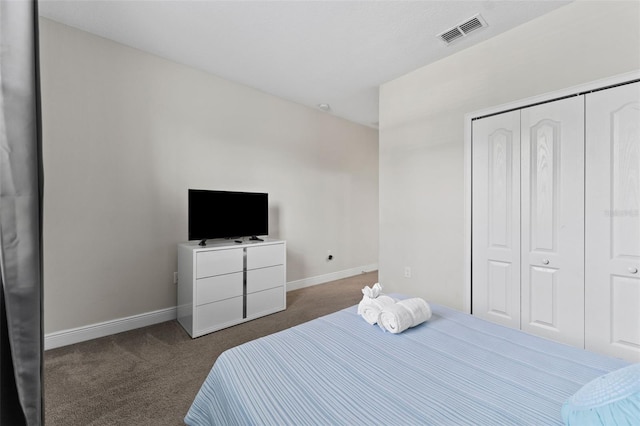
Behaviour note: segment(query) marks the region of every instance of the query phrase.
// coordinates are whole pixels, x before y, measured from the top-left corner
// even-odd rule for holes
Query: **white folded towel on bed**
[[[365,295],[358,305],[358,314],[362,316],[371,326],[377,323],[380,312],[386,307],[395,304],[396,300],[386,295],[379,295],[375,298],[371,298]]]
[[[430,319],[432,315],[431,309],[428,303],[424,299],[420,298],[410,298],[399,301],[398,303],[406,307],[411,313],[412,319],[412,323],[411,327],[414,327]]]
[[[381,328],[394,334],[401,333],[407,329],[418,325],[430,319],[431,315],[431,308],[425,300],[420,298],[412,298],[399,301],[393,305],[385,306],[381,311],[377,320],[378,324]]]

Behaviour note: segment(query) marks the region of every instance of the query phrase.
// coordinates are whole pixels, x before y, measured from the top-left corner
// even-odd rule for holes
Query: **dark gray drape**
[[[3,288],[0,294],[0,425],[38,425],[43,423],[42,372],[43,338],[42,315],[42,259],[41,226],[42,176],[38,63],[37,0],[0,0],[0,258],[0,280]]]

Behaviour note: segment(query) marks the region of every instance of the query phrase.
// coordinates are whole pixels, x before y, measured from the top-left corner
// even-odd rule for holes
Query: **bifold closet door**
[[[584,101],[581,95],[528,108],[521,109],[521,260],[521,329],[540,336],[580,347],[584,346]]]
[[[518,110],[473,121],[472,168],[472,309],[474,315],[509,327],[520,328],[520,114]]]
[[[640,83],[633,83],[593,93],[586,95],[586,279],[585,296],[586,312],[585,345],[587,349],[623,358],[635,362],[640,362]]]

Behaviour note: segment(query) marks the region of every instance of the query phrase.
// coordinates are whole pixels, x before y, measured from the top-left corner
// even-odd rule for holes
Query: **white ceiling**
[[[313,108],[322,102],[330,105],[332,114],[374,128],[378,121],[378,89],[379,85],[549,12],[570,2],[557,0],[465,1],[288,1],[96,0],[39,0],[40,15],[48,18],[115,41],[219,76]],[[464,21],[479,12],[489,25],[447,46],[436,37],[439,33]]]

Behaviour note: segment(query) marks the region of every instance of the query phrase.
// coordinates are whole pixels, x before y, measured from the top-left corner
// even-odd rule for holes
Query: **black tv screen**
[[[201,240],[223,238],[234,238],[260,236],[268,235],[268,193],[262,193],[221,191],[189,189],[188,194],[188,240]]]

